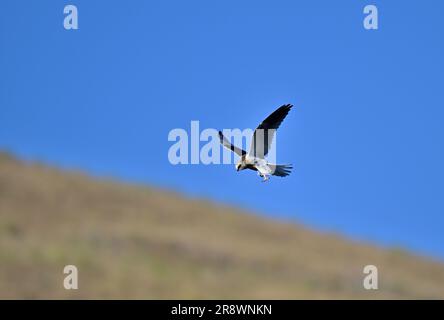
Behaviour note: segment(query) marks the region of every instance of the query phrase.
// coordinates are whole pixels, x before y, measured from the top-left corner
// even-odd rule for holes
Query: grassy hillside
[[[5,154],[0,154],[0,298],[256,298],[444,298],[444,265],[411,255],[399,250],[387,250],[352,242],[337,236],[314,232],[297,225],[280,223],[204,201],[190,200],[176,194],[145,187],[94,179],[81,173],[65,172],[37,164],[23,163]],[[365,291],[362,285],[362,267],[368,263],[379,267],[379,291]],[[79,270],[79,290],[63,290],[63,266],[75,264]]]

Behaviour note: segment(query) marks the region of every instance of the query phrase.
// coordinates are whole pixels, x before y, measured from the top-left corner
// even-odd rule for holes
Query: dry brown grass
[[[397,250],[386,250],[367,245],[354,243],[338,236],[318,233],[294,224],[284,224],[204,201],[190,200],[173,193],[150,188],[94,179],[80,173],[65,172],[37,164],[22,163],[5,154],[0,154],[0,298],[191,298],[272,298],[294,299],[301,298],[444,298],[444,265]],[[378,265],[380,277],[380,290],[367,292],[362,286],[362,267],[368,264]],[[79,269],[79,291],[63,290],[63,266],[74,263]]]

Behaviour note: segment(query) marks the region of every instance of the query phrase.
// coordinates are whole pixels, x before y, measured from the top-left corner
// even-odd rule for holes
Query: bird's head
[[[237,172],[238,171],[243,170],[244,168],[244,164],[241,159],[239,162],[237,162],[235,166]]]
[[[239,171],[241,167],[241,165],[242,164],[238,163],[235,165],[236,171]]]

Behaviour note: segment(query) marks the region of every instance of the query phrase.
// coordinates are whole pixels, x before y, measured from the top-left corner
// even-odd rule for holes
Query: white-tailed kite
[[[292,106],[291,104],[287,104],[280,107],[265,119],[254,131],[249,153],[235,146],[219,131],[220,143],[224,146],[240,156],[240,160],[236,164],[236,171],[247,169],[258,171],[258,176],[263,177],[263,181],[267,181],[271,175],[282,177],[288,176],[291,172],[292,166],[291,164],[281,165],[268,163],[265,157],[267,155],[272,143],[275,132],[289,112]]]

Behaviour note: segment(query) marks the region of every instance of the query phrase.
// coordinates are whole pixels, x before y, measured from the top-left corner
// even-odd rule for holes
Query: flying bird
[[[268,180],[271,175],[282,177],[288,176],[293,168],[291,164],[282,165],[269,163],[265,158],[271,146],[275,132],[283,121],[293,106],[294,105],[289,104],[281,106],[260,123],[258,127],[254,131],[250,148],[248,153],[244,150],[231,144],[229,140],[219,130],[220,143],[225,147],[240,156],[240,158],[235,167],[237,171],[248,169],[257,171],[259,176],[262,177],[264,182]]]

